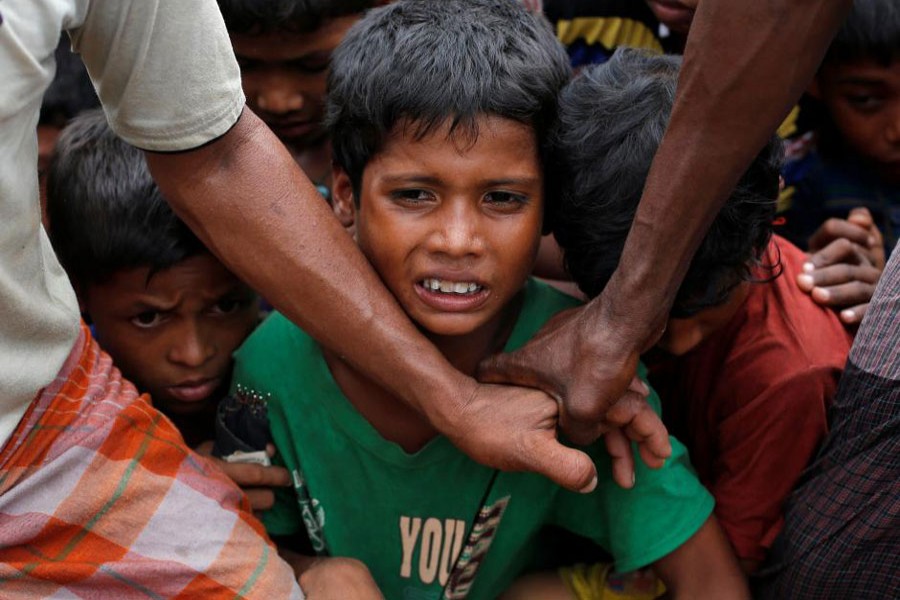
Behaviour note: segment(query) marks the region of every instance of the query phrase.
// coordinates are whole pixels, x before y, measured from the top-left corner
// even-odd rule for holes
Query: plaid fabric
[[[900,315],[900,252],[894,252],[855,340],[831,414],[832,430],[818,457],[805,474],[790,500],[783,532],[773,549],[769,565],[760,572],[756,586],[760,598],[816,599],[877,599],[900,598],[900,342],[898,319]]]
[[[173,425],[127,382],[83,327],[75,349],[58,377],[32,405],[0,455],[0,598],[13,598],[303,598],[289,567],[281,560],[250,512],[245,496],[223,474],[188,449]]]

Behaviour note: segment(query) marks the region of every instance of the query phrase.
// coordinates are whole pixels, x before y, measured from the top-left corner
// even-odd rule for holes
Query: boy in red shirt
[[[798,249],[771,233],[779,186],[780,142],[774,138],[762,151],[730,197],[688,268],[663,336],[650,355],[651,382],[663,398],[663,415],[672,433],[687,444],[700,478],[716,498],[716,514],[748,573],[756,569],[782,525],[784,501],[827,431],[826,413],[849,350],[850,338],[835,313],[816,304],[793,283],[807,257]],[[572,276],[587,296],[599,295],[615,268],[634,217],[647,172],[667,124],[680,62],[676,57],[651,56],[634,50],[620,50],[609,62],[584,72],[561,93],[560,121],[554,140],[557,163],[548,170],[553,179],[548,187],[560,195],[552,226]]]

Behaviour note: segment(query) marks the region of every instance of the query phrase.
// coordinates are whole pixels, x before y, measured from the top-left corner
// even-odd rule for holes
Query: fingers
[[[245,489],[243,490],[249,501],[251,507],[254,512],[267,510],[273,507],[275,502],[275,495],[273,490],[268,488],[255,488],[251,489]]]
[[[836,308],[854,307],[860,305],[866,304],[870,301],[881,273],[879,269],[870,265],[863,266],[846,264],[837,264],[801,274],[797,278],[798,288],[810,294],[814,301],[821,305]]]
[[[814,301],[820,305],[837,308],[849,307],[868,303],[873,295],[875,290],[876,285],[857,280],[842,284],[834,285],[827,287],[815,287],[810,294]]]
[[[660,417],[649,405],[644,396],[629,392],[620,399],[607,413],[606,421],[609,426],[620,428],[629,439],[638,443],[639,451],[644,462],[651,468],[659,468],[671,454],[671,446],[668,433]]]
[[[479,364],[477,375],[477,379],[482,383],[513,385],[535,388],[540,388],[541,380],[536,371],[528,367],[530,350],[527,345],[514,352],[491,355]]]
[[[849,264],[860,265],[871,264],[870,258],[866,251],[866,247],[858,244],[846,238],[840,238],[831,242],[823,248],[810,255],[808,262],[812,264],[815,269],[826,267],[838,264]]]
[[[617,485],[625,489],[629,489],[633,487],[635,483],[635,466],[630,441],[620,429],[614,429],[604,434],[604,443],[611,459],[612,476]]]
[[[865,207],[857,207],[850,210],[847,221],[862,228],[867,229],[874,227],[874,220],[869,210]]]
[[[275,466],[266,467],[258,464],[242,463],[228,463],[224,461],[217,461],[217,463],[228,476],[242,488],[273,487],[285,487],[291,484],[289,473],[286,468]]]
[[[809,239],[808,246],[811,252],[816,252],[825,247],[835,240],[844,239],[857,244],[862,247],[867,248],[871,245],[871,235],[868,226],[861,226],[849,220],[832,218],[825,221],[813,235]]]
[[[857,326],[862,320],[868,308],[869,304],[865,303],[842,310],[839,314],[839,317],[842,322],[848,325]]]

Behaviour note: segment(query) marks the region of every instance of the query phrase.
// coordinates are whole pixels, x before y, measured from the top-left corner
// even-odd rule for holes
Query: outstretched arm
[[[560,445],[555,437],[557,403],[540,391],[481,385],[457,371],[412,325],[317,192],[272,132],[247,108],[231,131],[200,149],[174,154],[147,153],[147,162],[155,179],[175,211],[225,264],[319,342],[337,352],[359,369],[424,413],[432,423],[473,459],[502,469],[539,471],[571,490],[592,487],[596,472],[586,454]]]
[[[604,292],[579,313],[562,320],[517,353],[492,359],[482,370],[483,380],[521,383],[540,387],[564,401],[561,424],[574,441],[587,442],[606,430],[608,410],[630,382],[640,353],[656,343],[663,330],[671,304],[691,259],[707,229],[742,174],[806,87],[852,1],[848,0],[769,0],[761,3],[742,0],[701,0],[691,27],[669,127],[656,156],[618,268]]]

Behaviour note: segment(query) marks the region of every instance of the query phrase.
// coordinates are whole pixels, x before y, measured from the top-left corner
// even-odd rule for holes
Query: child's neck
[[[325,359],[338,386],[357,411],[364,416],[382,437],[399,445],[408,453],[415,453],[435,437],[438,433],[423,415],[375,381],[367,377],[335,354],[323,348]],[[484,358],[502,350],[517,320],[522,302],[522,294],[518,294],[494,320],[475,331],[459,336],[440,336],[423,331],[424,335],[430,340],[455,368],[469,376],[474,376],[478,365]]]

